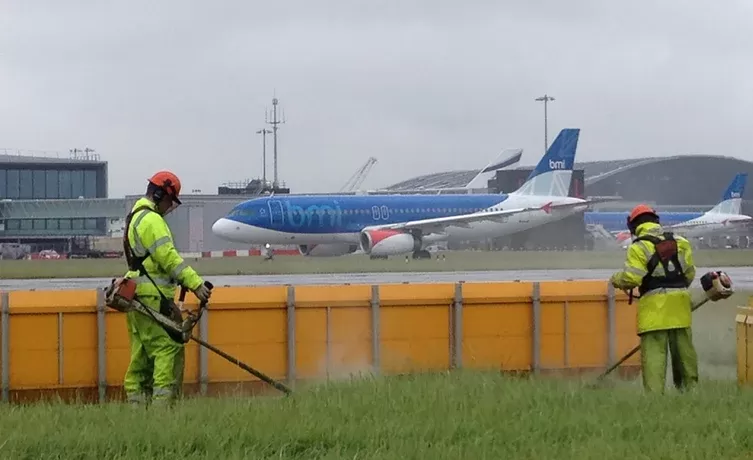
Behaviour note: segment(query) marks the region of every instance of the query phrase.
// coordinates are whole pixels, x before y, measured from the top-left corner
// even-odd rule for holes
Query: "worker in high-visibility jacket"
[[[613,274],[610,281],[614,287],[631,294],[636,287],[640,291],[637,319],[637,332],[640,338],[642,377],[644,389],[653,392],[664,393],[668,347],[671,355],[673,380],[676,387],[683,390],[694,386],[698,380],[698,359],[692,340],[692,301],[689,289],[696,272],[690,243],[684,238],[662,229],[657,213],[648,205],[637,205],[627,218],[627,225],[634,239],[628,248],[624,269]]]
[[[179,198],[181,184],[177,176],[168,171],[159,171],[149,179],[145,196],[137,200],[127,218],[124,234],[124,248],[129,270],[124,277],[136,280],[136,297],[142,304],[174,319],[180,319],[180,313],[174,302],[178,283],[193,292],[200,301],[207,301],[212,292],[194,269],[187,265],[174,246],[171,232],[164,217],[182,203]],[[184,354],[184,342],[150,317],[132,311],[127,313],[126,319],[131,349],[130,363],[124,378],[124,388],[129,402],[136,403],[164,402],[171,403],[180,395],[183,382]]]

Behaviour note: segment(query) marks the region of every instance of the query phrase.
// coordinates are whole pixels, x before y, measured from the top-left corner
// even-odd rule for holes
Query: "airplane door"
[[[282,225],[284,222],[284,216],[282,204],[279,200],[269,200],[268,205],[270,212],[270,221],[271,225]]]

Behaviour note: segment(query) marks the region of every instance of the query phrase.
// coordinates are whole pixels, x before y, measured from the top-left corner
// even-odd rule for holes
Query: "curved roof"
[[[678,155],[665,157],[647,157],[630,159],[575,162],[574,169],[583,169],[586,184],[590,184],[607,178],[613,175],[627,171],[631,169],[653,164],[689,159],[728,160],[753,164],[753,163],[733,157],[717,155]],[[443,188],[462,187],[469,183],[481,170],[456,170],[434,173],[418,176],[396,183],[384,188],[391,191],[406,190],[412,190],[426,188]],[[532,169],[534,165],[529,166],[520,166],[513,169]]]
[[[720,155],[676,155],[665,157],[650,157],[627,160],[619,160],[612,162],[604,162],[609,167],[599,168],[598,164],[603,162],[593,162],[583,163],[581,166],[592,164],[598,166],[595,168],[583,168],[586,184],[593,183],[607,178],[616,174],[622,173],[630,170],[654,164],[667,163],[680,160],[682,161],[691,160],[717,160],[739,162],[745,163],[753,165],[753,163],[738,158]]]
[[[469,183],[479,172],[479,170],[456,170],[451,171],[428,174],[414,177],[389,186],[384,188],[387,190],[412,190],[426,188],[445,188],[462,187]]]

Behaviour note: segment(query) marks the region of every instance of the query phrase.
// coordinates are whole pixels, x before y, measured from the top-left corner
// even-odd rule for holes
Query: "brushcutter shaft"
[[[278,390],[286,394],[291,394],[292,390],[283,384],[275,380],[259,371],[256,370],[214,346],[192,335],[190,339],[210,350],[249,373],[257,377],[263,381],[269,384]]]
[[[197,315],[190,315],[181,325],[157,311],[151,309],[145,306],[135,299],[126,299],[116,294],[114,283],[111,289],[106,291],[106,299],[108,306],[122,312],[135,311],[141,314],[149,317],[154,321],[175,332],[182,335],[184,342],[192,340],[267,383],[287,395],[292,393],[291,389],[261,372],[244,363],[214,346],[190,334],[192,330],[202,313],[207,307],[206,302],[201,302]],[[185,297],[185,290],[181,290],[180,300],[181,304]]]

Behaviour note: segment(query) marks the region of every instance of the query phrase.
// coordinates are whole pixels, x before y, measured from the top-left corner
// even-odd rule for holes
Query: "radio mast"
[[[265,112],[265,123],[272,125],[273,141],[273,153],[274,173],[273,188],[275,189],[279,186],[278,175],[278,162],[277,139],[278,124],[284,124],[285,122],[284,112],[281,111],[282,119],[278,119],[277,113],[278,99],[273,96],[272,103],[273,107],[270,121],[268,114]]]

